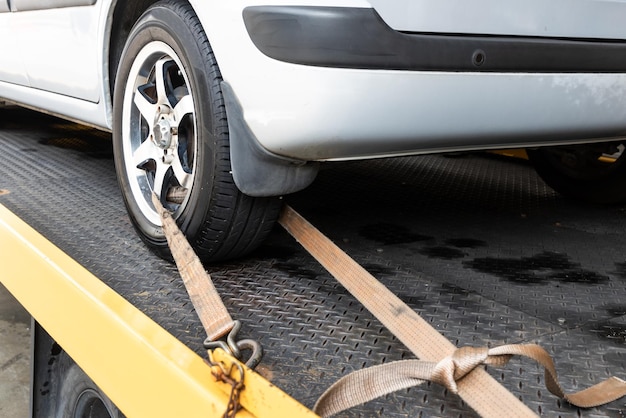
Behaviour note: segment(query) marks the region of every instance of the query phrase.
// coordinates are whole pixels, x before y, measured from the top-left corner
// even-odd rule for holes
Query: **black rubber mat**
[[[459,154],[325,165],[313,187],[285,199],[379,279],[456,345],[493,346],[505,343],[538,342],[554,356],[563,386],[568,391],[581,390],[611,375],[626,379],[626,206],[599,207],[567,200],[550,191],[525,162],[486,154]],[[108,135],[26,111],[5,110],[0,113],[0,188],[11,192],[0,196],[0,201],[198,353],[202,354],[203,331],[173,266],[152,255],[135,234],[125,212],[116,182]],[[267,351],[258,371],[310,408],[329,384],[352,370],[413,356],[278,226],[266,244],[249,258],[207,267],[233,316],[243,321],[242,336],[259,340]],[[487,369],[526,404],[542,416],[624,417],[626,399],[585,411],[555,399],[543,386],[543,371],[530,361],[514,359],[505,369]],[[434,384],[399,392],[348,411],[344,416],[438,416],[471,417],[476,416],[459,398]]]

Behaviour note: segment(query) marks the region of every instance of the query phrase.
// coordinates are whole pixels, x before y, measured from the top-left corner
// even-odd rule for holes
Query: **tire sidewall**
[[[60,418],[75,417],[81,397],[87,396],[93,399],[98,399],[105,407],[111,417],[117,418],[122,416],[118,409],[113,403],[98,387],[80,368],[77,364],[70,360],[70,363],[64,373],[58,395],[58,406],[56,411],[55,418]]]
[[[188,239],[193,240],[193,235],[207,219],[217,171],[215,155],[220,152],[217,134],[215,130],[215,114],[214,101],[221,98],[219,87],[219,80],[206,59],[206,54],[201,50],[199,45],[208,40],[197,38],[180,15],[173,10],[171,5],[166,3],[153,6],[139,19],[130,34],[122,55],[116,78],[113,107],[113,144],[117,176],[128,211],[135,226],[144,240],[153,247],[160,247],[166,250],[167,244],[161,227],[150,222],[142,213],[132,195],[126,170],[123,163],[122,136],[122,116],[124,101],[124,94],[130,70],[136,56],[143,47],[153,41],[160,41],[166,44],[177,54],[187,75],[194,103],[195,123],[197,146],[196,164],[192,189],[186,205],[177,218],[177,222],[184,233],[189,232]],[[227,135],[226,131],[221,135]]]

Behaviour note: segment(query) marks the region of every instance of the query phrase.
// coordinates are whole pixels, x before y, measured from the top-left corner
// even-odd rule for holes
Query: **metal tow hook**
[[[213,341],[207,338],[204,342],[204,347],[209,350],[219,347],[237,359],[243,362],[242,354],[242,350],[250,350],[251,354],[247,361],[245,361],[245,365],[251,369],[254,369],[261,361],[263,354],[262,346],[256,341],[251,339],[244,339],[237,341],[236,337],[242,326],[241,322],[235,319],[233,327],[226,338],[226,342],[221,340]]]

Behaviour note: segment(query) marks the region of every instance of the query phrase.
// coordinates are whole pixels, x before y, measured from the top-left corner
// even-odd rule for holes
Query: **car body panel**
[[[242,10],[247,31],[255,46],[265,55],[276,60],[297,64],[335,68],[346,68],[423,71],[549,73],[591,73],[626,72],[626,42],[616,42],[612,40],[537,37],[501,35],[493,36],[462,34],[407,33],[397,31],[388,26],[374,9],[366,8],[303,6],[251,6]]]
[[[108,116],[110,111],[104,101],[96,103],[76,98],[69,96],[31,88],[17,84],[0,81],[0,97],[16,103],[28,108],[62,117],[63,118],[94,127],[110,132],[110,117]]]
[[[16,38],[28,76],[30,85],[34,88],[95,102],[99,101],[102,74],[99,70],[100,54],[96,41],[98,34],[98,8],[94,6],[84,7],[43,9],[34,11],[10,13],[15,27],[19,28],[20,35]]]
[[[305,75],[298,67],[272,71],[277,78],[261,80],[254,77],[242,81],[241,92],[247,92],[248,83],[257,85],[257,94],[242,94],[238,96],[246,113],[246,121],[262,145],[272,152],[297,159],[310,160],[344,159],[399,155],[415,153],[515,146],[562,141],[612,137],[626,135],[626,76],[621,74],[467,74],[398,72],[354,70],[329,71],[323,68],[306,70],[307,84],[299,82]],[[366,97],[354,94],[353,89],[367,91]],[[276,110],[275,115],[267,114],[267,107]]]
[[[11,0],[11,9],[14,11],[26,11],[50,9],[70,7],[89,6],[96,4],[96,0]]]
[[[248,33],[241,13],[247,7],[268,4],[259,0],[190,0],[209,38],[223,77],[243,110],[240,116],[257,142],[271,154],[305,161],[365,158],[430,152],[603,140],[626,135],[626,75],[619,73],[606,74],[498,72],[477,73],[434,71],[412,71],[327,68],[283,62],[268,57],[257,48]],[[12,48],[16,54],[0,65],[0,96],[106,129],[111,129],[111,112],[108,62],[110,22],[115,1],[103,0],[92,6],[0,14],[0,35],[20,38],[19,47],[0,36],[0,49]],[[549,2],[533,1],[534,11],[522,2],[506,2],[516,11],[534,18],[532,23],[506,15],[505,6],[482,10],[482,22],[471,27],[458,26],[460,32],[558,36],[564,33],[583,38],[597,37],[626,38],[624,27],[603,30],[596,22],[576,27],[577,19],[594,4],[599,6],[594,16],[615,19],[626,17],[626,2],[572,0],[576,11],[559,14],[564,22],[547,25],[554,8],[561,0]],[[454,2],[394,1],[337,0],[303,1],[276,0],[271,5],[371,8],[373,4],[388,23],[399,29],[451,32],[443,12]],[[425,17],[438,25],[429,27],[407,26],[398,18],[402,15]],[[471,4],[487,7],[487,0],[476,0]],[[7,60],[6,54],[0,54],[0,60]]]
[[[626,3],[620,0],[473,0],[469,1],[463,0],[368,0],[391,28],[402,31],[440,33],[453,33],[583,38],[624,39],[623,20],[626,7]]]
[[[20,85],[28,86],[29,82],[26,70],[22,58],[22,52],[16,38],[15,34],[19,33],[19,29],[11,13],[0,13],[0,81],[3,81]],[[0,91],[0,97],[4,94]]]
[[[423,152],[517,145],[574,141],[624,135],[626,131],[626,108],[623,96],[626,79],[620,74],[477,74],[321,68],[287,63],[269,59],[256,48],[246,33],[240,14],[241,8],[260,2],[246,1],[221,2],[215,9],[208,3],[199,6],[199,15],[208,19],[206,27],[225,80],[231,85],[244,111],[245,119],[261,145],[271,152],[283,156],[306,160],[346,159],[398,155]],[[355,6],[369,6],[366,2],[343,2]],[[283,2],[291,6],[310,2]]]

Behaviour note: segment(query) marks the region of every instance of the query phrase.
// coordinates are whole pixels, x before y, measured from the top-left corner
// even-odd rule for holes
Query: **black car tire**
[[[228,122],[221,90],[221,75],[209,42],[191,6],[184,2],[162,1],[151,6],[134,25],[123,51],[115,82],[114,98],[113,145],[118,180],[131,221],[145,243],[161,257],[172,259],[151,198],[154,188],[165,207],[169,209],[201,259],[205,261],[216,261],[242,256],[256,248],[270,232],[278,216],[281,203],[279,198],[255,198],[242,194],[235,186],[231,172]]]
[[[605,144],[592,144],[561,147],[551,147],[532,149],[527,150],[528,157],[539,175],[549,186],[562,195],[592,203],[605,204],[619,203],[626,201],[626,153],[622,152],[613,157],[606,157],[604,151],[611,152],[618,148],[619,144],[609,143]]]

